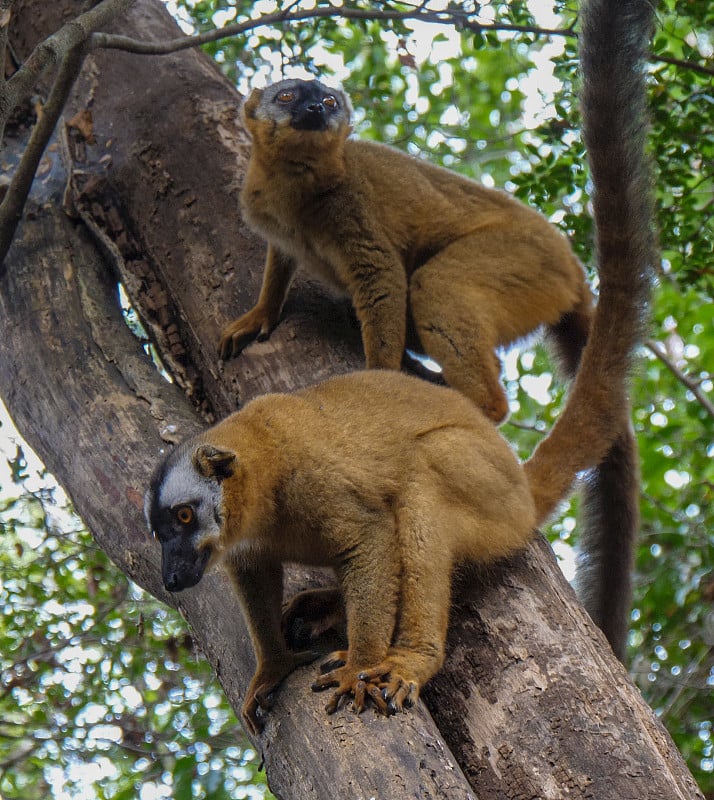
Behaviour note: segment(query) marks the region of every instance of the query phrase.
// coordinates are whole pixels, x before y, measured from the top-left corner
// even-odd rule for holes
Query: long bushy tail
[[[563,413],[525,466],[540,524],[551,514],[570,489],[577,473],[593,469],[586,483],[584,510],[587,519],[581,584],[589,610],[603,629],[612,624],[611,642],[620,656],[624,645],[632,542],[619,539],[618,530],[636,527],[636,510],[630,502],[638,477],[636,451],[630,426],[627,381],[633,351],[643,337],[655,252],[649,167],[644,150],[646,131],[644,59],[653,24],[653,4],[647,0],[585,0],[582,10],[581,50],[583,132],[592,174],[597,259],[600,282],[599,300],[580,365]],[[613,518],[622,511],[635,515],[634,519]]]
[[[601,463],[586,474],[582,482],[577,531],[579,548],[576,576],[576,591],[591,617],[602,630],[618,658],[624,660],[630,608],[632,597],[632,577],[635,547],[639,528],[639,506],[640,474],[636,439],[629,421],[629,407],[623,410],[624,427]],[[550,348],[557,357],[564,377],[572,381],[576,376],[592,324],[592,311],[587,301],[582,309],[569,313],[547,331]]]

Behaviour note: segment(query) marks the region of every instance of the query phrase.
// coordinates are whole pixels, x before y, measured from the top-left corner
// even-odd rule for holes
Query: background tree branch
[[[407,11],[380,9],[360,9],[332,6],[293,11],[289,9],[191,36],[180,36],[166,41],[152,41],[96,31],[124,11],[136,0],[103,0],[96,7],[81,15],[39,44],[28,59],[9,81],[0,85],[0,140],[9,114],[27,97],[46,70],[55,65],[58,70],[53,92],[42,115],[48,119],[38,121],[35,140],[21,161],[0,206],[0,271],[38,165],[57,119],[56,107],[68,89],[68,76],[75,74],[81,65],[84,49],[78,46],[80,42],[92,49],[118,49],[136,54],[151,55],[167,54],[238,36],[264,26],[278,26],[310,20],[329,18],[378,21],[413,21],[453,27],[478,33],[499,31],[549,37],[565,37],[577,39],[577,32],[571,27],[561,29],[503,23],[480,23],[474,18],[478,14],[460,9],[432,10],[419,6]],[[714,74],[714,70],[702,65],[652,54],[651,60],[672,64],[704,74]],[[11,18],[12,5],[6,0],[7,9],[0,8],[0,32],[5,30]]]
[[[693,394],[697,401],[701,406],[710,416],[714,418],[714,406],[702,390],[699,384],[694,380],[685,374],[668,355],[664,346],[658,342],[653,340],[649,340],[645,343],[645,347],[658,358],[677,379],[684,386]]]
[[[97,48],[118,49],[139,54],[165,54],[240,35],[264,26],[278,27],[288,24],[311,20],[331,18],[368,21],[415,21],[438,25],[445,25],[463,28],[474,32],[497,31],[524,33],[545,36],[560,36],[577,38],[577,34],[571,29],[559,29],[501,23],[493,24],[481,24],[473,19],[476,15],[454,8],[448,10],[432,11],[422,7],[407,11],[390,10],[385,7],[370,9],[361,9],[338,6],[324,6],[294,11],[288,10],[261,15],[257,18],[227,25],[219,29],[189,36],[183,36],[161,42],[152,42],[125,36],[96,33],[92,38],[92,47]]]

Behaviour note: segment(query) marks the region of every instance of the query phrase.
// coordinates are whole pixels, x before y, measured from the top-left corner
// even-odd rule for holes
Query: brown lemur
[[[313,688],[337,687],[326,709],[333,712],[345,696],[359,712],[370,699],[380,711],[391,712],[412,704],[443,662],[453,566],[463,560],[490,562],[522,548],[568,492],[577,473],[600,464],[627,426],[627,377],[633,350],[642,339],[654,252],[648,167],[644,155],[645,119],[643,64],[653,12],[645,0],[589,0],[582,10],[583,129],[592,169],[600,295],[575,380],[562,415],[530,459],[522,466],[489,417],[460,392],[390,370],[373,370],[337,377],[298,392],[262,396],[222,422],[176,448],[158,466],[146,494],[146,517],[162,548],[163,582],[172,593],[196,585],[210,565],[222,561],[231,573],[248,622],[258,662],[241,711],[249,731],[257,733],[271,693],[291,670],[314,655],[288,649],[281,630],[282,566],[285,560],[334,567],[347,616],[348,650],[333,653]],[[341,258],[365,245],[355,290],[365,289],[357,306],[364,315],[394,301],[389,290],[371,296],[367,290],[380,281],[376,257],[392,247],[359,205],[340,207],[340,184],[319,196],[304,192],[305,209],[320,207],[333,232],[300,254],[327,268],[328,254],[348,284],[354,274]],[[436,175],[465,210],[468,197],[487,198],[476,207],[477,228],[441,249],[461,253],[452,261],[465,296],[472,288],[462,280],[466,254],[492,252],[501,247],[485,230],[501,225],[509,247],[530,255],[536,239],[542,242],[542,261],[534,260],[539,282],[547,283],[550,244],[561,240],[529,212],[513,207],[521,219],[519,240],[497,212],[512,203],[429,167],[409,168],[410,177]],[[313,147],[284,150],[287,197],[296,190],[288,166],[307,184],[326,172],[324,152],[317,158]],[[511,286],[531,298],[530,277],[509,271],[506,250],[482,268],[498,278],[493,288]],[[293,270],[290,262],[272,247],[269,274]],[[312,132],[314,138],[344,136],[344,125]],[[378,148],[375,163],[402,163],[401,157]],[[429,181],[414,192],[414,206],[431,190]],[[286,224],[286,240],[294,254],[295,229]],[[365,176],[372,148],[357,159]],[[531,305],[515,296],[512,303],[526,315]],[[589,318],[582,280],[582,309],[571,312]],[[257,126],[253,135],[269,137],[269,125]],[[302,84],[290,84],[286,94],[303,92]],[[381,352],[382,338],[364,340]],[[273,133],[293,126],[272,122]],[[350,235],[334,241],[337,229]],[[499,306],[491,296],[492,319]],[[464,343],[474,330],[470,319]]]
[[[499,379],[500,363],[495,350],[525,337],[543,325],[566,377],[573,379],[592,325],[593,298],[583,269],[563,235],[541,215],[508,195],[384,145],[350,138],[352,110],[347,96],[316,81],[284,80],[263,90],[254,90],[243,105],[243,119],[252,139],[252,151],[241,196],[244,219],[269,243],[262,288],[256,306],[225,328],[219,348],[222,358],[234,356],[255,337],[266,338],[278,322],[297,265],[350,296],[360,323],[367,367],[400,369],[406,343],[437,361],[448,384],[464,393],[495,423],[503,422],[509,406]],[[579,530],[580,555],[577,582],[580,597],[620,658],[624,657],[631,593],[632,556],[638,527],[639,472],[636,445],[627,414],[622,413],[620,435],[584,481]]]

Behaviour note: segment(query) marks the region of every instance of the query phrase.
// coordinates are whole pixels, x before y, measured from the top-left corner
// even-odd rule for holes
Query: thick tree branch
[[[5,73],[5,69],[9,27],[12,18],[15,12],[15,7],[18,0],[0,0],[0,145],[3,139],[5,122],[12,110],[12,106]]]
[[[0,87],[4,86],[6,82],[5,69],[4,71],[6,49],[8,40],[8,32],[11,19],[13,15],[17,0],[0,0],[0,68]],[[3,109],[0,105],[0,113]]]
[[[7,99],[9,106],[8,113],[27,97],[45,72],[50,68],[57,65],[68,53],[87,40],[91,34],[128,9],[137,0],[104,0],[93,8],[66,24],[56,32],[38,44],[21,66],[6,83]],[[11,11],[17,0],[5,0]],[[2,17],[2,4],[0,4],[0,29]],[[0,123],[6,121],[5,116],[0,116]]]

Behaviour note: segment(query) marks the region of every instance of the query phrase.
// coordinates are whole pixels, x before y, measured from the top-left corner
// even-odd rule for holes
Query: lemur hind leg
[[[441,365],[446,382],[466,395],[495,423],[503,422],[508,412],[508,402],[500,380],[500,362],[495,350],[529,335],[543,324],[554,324],[581,302],[585,278],[580,265],[554,234],[551,241],[534,243],[532,239],[509,231],[496,232],[488,229],[469,234],[449,244],[413,273],[409,287],[409,306],[415,330],[426,353]]]
[[[495,353],[496,335],[487,318],[479,309],[490,302],[475,289],[466,293],[446,275],[444,270],[433,265],[425,265],[413,276],[410,285],[410,306],[415,329],[424,352],[440,365],[445,382],[466,395],[493,421],[498,424],[504,420],[508,412],[508,402],[500,380],[500,361]],[[442,302],[451,310],[447,317],[440,309]],[[436,296],[441,298],[440,303],[435,303]]]

